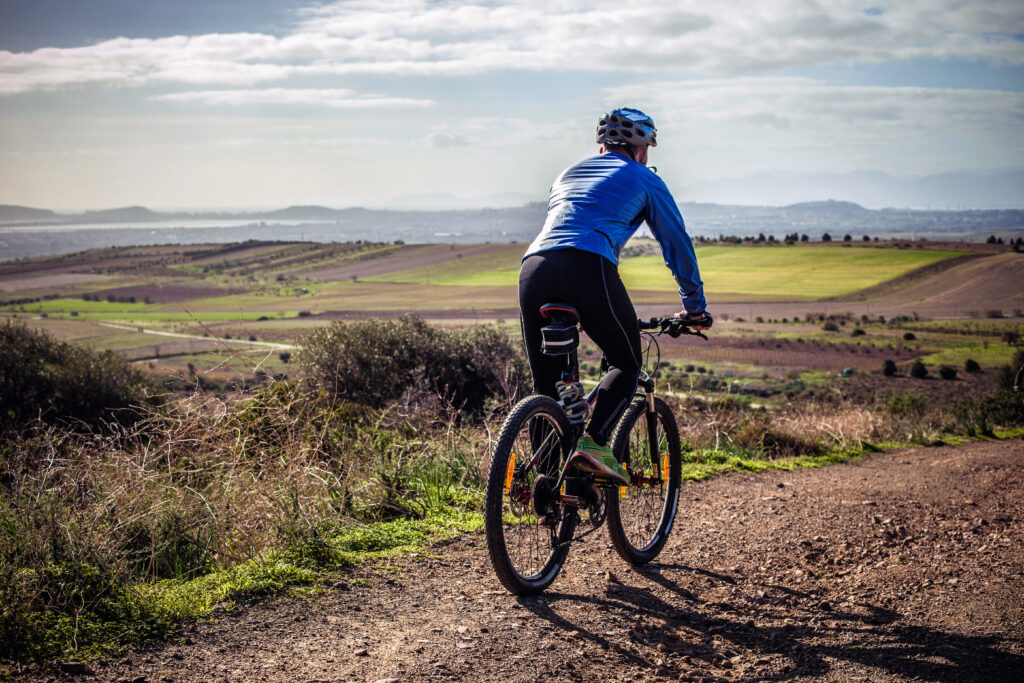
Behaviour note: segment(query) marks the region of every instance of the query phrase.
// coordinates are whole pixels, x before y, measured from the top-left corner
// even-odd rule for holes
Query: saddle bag
[[[579,331],[577,325],[551,324],[541,328],[542,340],[542,351],[545,355],[554,356],[568,355],[577,349],[579,344]]]

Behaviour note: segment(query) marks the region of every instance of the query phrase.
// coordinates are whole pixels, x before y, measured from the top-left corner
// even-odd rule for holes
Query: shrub
[[[384,407],[403,397],[414,400],[441,397],[458,408],[478,415],[488,398],[519,394],[527,385],[529,373],[518,343],[496,327],[478,327],[463,331],[449,331],[432,327],[417,316],[405,315],[393,321],[370,320],[353,322],[337,322],[313,332],[305,341],[299,357],[306,381],[312,386],[329,394],[375,407]]]
[[[822,326],[822,330],[829,332],[838,332],[839,328],[835,322],[829,320],[824,322]]]
[[[278,356],[281,362],[286,364],[290,361],[292,354],[288,351],[283,351],[278,354]]]
[[[910,332],[905,332],[902,338],[906,341],[912,341],[916,340],[916,336],[914,333]]]
[[[746,449],[758,457],[770,459],[786,457],[819,455],[822,447],[814,441],[794,433],[773,427],[766,416],[760,415],[747,420],[732,436],[732,440],[736,445]]]
[[[967,399],[960,401],[953,406],[952,414],[958,427],[969,436],[993,436],[995,426],[1018,427],[1024,424],[1024,402],[1020,398],[1020,394],[1005,390],[999,390],[991,395],[978,399]]]
[[[939,368],[939,375],[942,379],[947,380],[955,380],[957,377],[957,373],[956,369],[948,365],[944,365]]]
[[[968,358],[965,362],[965,371],[969,373],[975,373],[980,372],[981,368],[978,362],[973,359]]]
[[[1014,354],[1010,365],[1003,365],[997,370],[996,383],[1000,389],[1012,390],[1018,369],[1024,366],[1024,349],[1018,349]]]
[[[927,368],[920,360],[916,360],[911,367],[910,372],[911,376],[915,378],[922,379],[927,378],[929,375]]]
[[[895,362],[890,359],[884,360],[882,371],[884,376],[889,377],[895,376],[897,373],[897,367]]]
[[[892,415],[898,417],[914,417],[922,415],[926,411],[928,404],[927,399],[922,395],[914,393],[907,393],[889,397],[885,403],[885,409]]]
[[[851,336],[855,337],[860,336],[864,336],[866,333],[863,329],[859,328],[856,328],[852,331]]]
[[[47,423],[78,423],[90,427],[98,426],[107,421],[116,421],[127,424],[136,421],[139,415],[133,408],[142,404],[154,404],[155,386],[147,376],[124,359],[110,351],[95,353],[84,348],[57,340],[47,333],[31,329],[20,323],[5,320],[0,326],[0,420],[6,427],[17,429],[37,419]]]

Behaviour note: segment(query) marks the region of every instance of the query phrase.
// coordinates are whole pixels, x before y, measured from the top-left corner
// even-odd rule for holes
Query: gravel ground
[[[501,589],[490,568],[482,535],[468,535],[383,566],[362,569],[317,598],[246,606],[189,629],[181,642],[158,645],[77,676],[111,681],[383,681],[458,680],[477,681],[822,680],[1024,681],[1024,525],[1024,442],[1020,439],[876,454],[855,463],[814,470],[726,476],[685,487],[673,537],[657,564],[633,570],[616,556],[602,531],[574,546],[562,575],[543,597],[518,601]],[[55,668],[28,673],[33,679],[65,679],[73,674]]]

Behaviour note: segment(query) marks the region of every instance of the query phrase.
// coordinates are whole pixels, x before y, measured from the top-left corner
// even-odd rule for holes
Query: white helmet
[[[657,130],[654,124],[653,119],[640,110],[631,108],[617,108],[604,115],[598,123],[596,141],[600,144],[608,145],[657,146]]]

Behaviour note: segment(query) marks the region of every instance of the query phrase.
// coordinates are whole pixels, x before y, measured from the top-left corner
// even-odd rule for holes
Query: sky
[[[271,0],[0,0],[0,202],[66,211],[136,205],[159,209],[262,208],[314,203],[333,207],[386,205],[392,198],[445,193],[473,199],[514,192],[542,199],[561,168],[595,151],[594,128],[601,113],[617,106],[640,107],[654,118],[660,133],[650,159],[682,202],[692,183],[768,171],[841,173],[862,170],[912,177],[966,169],[1007,169],[1024,167],[1024,4],[1018,0],[743,0],[717,3],[676,0],[562,2],[558,0],[354,0],[338,2]]]

